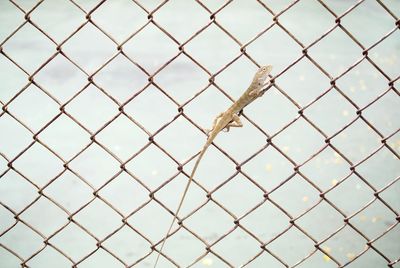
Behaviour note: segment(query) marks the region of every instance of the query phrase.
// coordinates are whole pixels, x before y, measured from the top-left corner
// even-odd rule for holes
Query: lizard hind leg
[[[208,137],[209,135],[214,129],[218,122],[222,117],[225,114],[223,113],[220,114],[214,119],[211,129],[204,129],[204,130],[206,133]]]
[[[231,122],[227,124],[225,128],[224,129],[225,132],[229,132],[230,127],[242,127],[243,125],[241,121],[239,116],[236,114],[234,114]]]

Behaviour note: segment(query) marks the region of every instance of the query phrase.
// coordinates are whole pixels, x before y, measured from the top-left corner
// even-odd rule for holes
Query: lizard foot
[[[208,137],[209,135],[212,131],[212,129],[210,129],[202,128],[202,129],[205,133]]]

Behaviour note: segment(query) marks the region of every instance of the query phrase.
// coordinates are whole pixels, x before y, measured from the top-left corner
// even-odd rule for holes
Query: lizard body
[[[203,156],[218,134],[223,130],[229,131],[229,127],[243,127],[238,114],[246,106],[259,97],[263,95],[265,86],[270,83],[269,82],[268,76],[272,69],[271,65],[260,67],[256,73],[250,85],[237,101],[232,104],[227,110],[215,118],[212,129],[209,132],[207,140],[200,153],[196,161],[187,183],[173,219],[166,235],[163,240],[155,263],[154,268],[157,266],[158,261],[166,240],[176,220],[182,206],[188,190],[198,166]]]

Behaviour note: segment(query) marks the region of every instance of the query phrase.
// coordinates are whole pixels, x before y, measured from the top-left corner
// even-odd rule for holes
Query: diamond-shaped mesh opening
[[[155,197],[158,201],[162,203],[167,209],[171,210],[178,205],[180,199],[180,195],[174,195],[172,196],[168,193],[173,192],[182,192],[186,183],[187,183],[187,178],[183,174],[179,174],[172,177],[168,184],[163,187],[158,191],[156,192]],[[192,185],[192,187],[187,191],[191,193],[190,194],[192,200],[196,200],[197,199],[196,203],[202,202],[204,198],[204,194],[201,190],[197,185]],[[182,215],[186,215],[188,213],[187,210],[193,210],[193,201],[192,201],[189,208],[187,203],[182,209]],[[198,206],[201,204],[195,204]]]
[[[120,54],[111,61],[94,76],[94,80],[97,86],[103,89],[108,94],[113,98],[122,103],[135,94],[145,86],[148,82],[146,74],[142,71],[136,66],[126,57]]]
[[[291,68],[284,73],[278,80],[285,91],[295,102],[303,106],[313,101],[317,97],[323,94],[328,88],[321,87],[321,85],[329,85],[329,79],[310,61],[304,58]],[[297,81],[294,84],[293,81]]]
[[[203,206],[194,214],[184,222],[187,227],[193,232],[202,238],[203,242],[210,243],[216,242],[219,238],[223,237],[225,233],[233,227],[233,220],[231,216],[223,211],[223,209],[213,202],[209,202]]]
[[[196,97],[196,102],[190,102],[185,108],[185,112],[193,121],[195,123],[199,125],[199,127],[203,128],[207,130],[212,128],[212,122],[209,122],[209,118],[217,115],[221,113],[223,109],[231,104],[230,100],[225,97],[217,88],[211,85],[209,86]],[[202,111],[205,105],[209,106],[209,109],[201,113],[198,111]],[[201,143],[203,142],[204,138],[201,138]],[[221,108],[221,104],[222,104],[224,108]]]
[[[22,12],[14,7],[13,3],[8,1],[3,1],[1,4],[1,8],[9,11],[6,13],[2,13],[0,16],[2,23],[3,28],[0,34],[0,42],[2,42],[14,31],[24,22],[24,16]]]
[[[96,27],[89,23],[87,23],[82,26],[84,27],[78,27],[79,31],[74,33],[74,35],[65,42],[62,49],[68,56],[72,61],[78,65],[85,71],[90,73],[96,70],[110,58],[114,53],[116,45],[101,31]],[[87,51],[83,54],[82,51]]]
[[[55,52],[55,44],[44,35],[36,28],[30,24],[25,24],[14,33],[2,44],[5,54],[9,57],[24,70],[31,73],[37,69],[49,59]],[[34,44],[35,48],[33,49],[30,44]]]
[[[176,163],[172,160],[161,150],[154,145],[150,145],[138,154],[130,161],[125,165],[128,172],[138,180],[142,183],[145,183],[145,188],[155,189],[163,183],[164,183],[166,178],[172,177],[177,171],[177,167]],[[161,162],[165,162],[170,163],[167,165],[157,165]]]
[[[150,243],[128,226],[124,226],[124,227],[120,229],[110,237],[106,241],[102,243],[105,249],[110,252],[116,256],[126,264],[130,264],[134,263],[137,259],[147,255],[150,251]]]
[[[282,261],[288,265],[292,266],[300,261],[314,251],[314,246],[311,240],[305,235],[296,228],[291,228],[286,230],[282,237],[287,239],[279,239],[274,241],[266,246],[266,248],[278,256],[279,256]],[[297,250],[290,250],[295,248]]]
[[[333,134],[340,130],[341,126],[346,125],[356,118],[356,109],[339,93],[336,90],[332,89],[326,94],[317,102],[313,104],[308,108],[306,112],[308,117],[313,123],[317,125],[320,130],[326,134],[329,135]],[[324,114],[323,118],[321,118],[320,114]]]
[[[141,148],[147,144],[148,140],[145,133],[125,116],[121,115],[108,124],[96,137],[97,141],[104,146],[120,159],[125,160],[129,158]]]
[[[57,103],[52,100],[42,91],[34,85],[31,85],[23,91],[20,95],[9,104],[9,112],[34,131],[38,131],[54,118],[59,112]],[[40,109],[35,109],[29,103],[35,103],[42,108]]]
[[[17,4],[20,10],[22,10],[26,12],[30,11],[35,7],[36,1],[34,0],[29,0],[25,1],[17,0],[18,1],[13,1],[14,5]]]
[[[146,70],[153,73],[154,72],[167,63],[173,58],[175,57],[178,51],[178,47],[174,40],[172,39],[159,28],[152,24],[146,24],[144,28],[140,28],[138,32],[125,42],[123,46],[123,50],[126,55],[134,61],[141,65]],[[156,54],[153,53],[156,49],[160,52]],[[158,40],[154,43],[149,41],[149,40]]]
[[[396,107],[400,106],[400,101],[397,93],[390,90],[365,110],[364,115],[366,120],[371,123],[371,125],[377,129],[382,135],[387,136],[398,130],[394,122],[397,120],[399,113],[395,111],[390,111],[385,108],[392,105]]]
[[[180,229],[170,237],[169,240],[171,247],[165,250],[165,255],[172,259],[174,262],[181,263],[185,266],[189,266],[204,250],[204,246],[194,235],[184,229]]]
[[[81,226],[90,232],[91,235],[97,238],[102,238],[111,233],[121,224],[121,217],[109,206],[105,203],[100,200],[95,199],[76,214],[74,216]],[[103,225],[98,225],[97,222],[101,220]],[[103,216],[105,218],[99,218]]]
[[[24,125],[19,122],[13,117],[8,114],[4,113],[0,116],[0,129],[2,130],[0,133],[0,153],[4,156],[10,159],[14,158],[17,155],[32,143],[32,135],[28,129]]]
[[[123,41],[145,24],[147,22],[146,13],[137,5],[132,1],[126,0],[115,2],[109,1],[104,3],[101,8],[96,10],[93,14],[93,19],[99,27],[109,34],[119,42]],[[129,27],[125,26],[129,25]]]
[[[180,55],[176,58],[158,73],[155,77],[155,82],[173,98],[177,102],[181,103],[185,101],[197,93],[199,90],[204,88],[208,83],[208,76],[198,65],[185,55]]]
[[[338,209],[347,216],[352,214],[363,208],[363,207],[368,205],[369,202],[373,200],[373,190],[364,183],[360,178],[353,174],[350,176],[345,178],[338,182],[334,184],[330,191],[326,194],[326,198]]]
[[[161,131],[155,138],[156,142],[166,150],[177,160],[182,162],[197,152],[199,150],[196,148],[191,148],[190,144],[190,140],[195,138],[196,136],[200,136],[198,129],[193,128],[193,126],[185,117],[180,117],[174,121]],[[180,143],[180,147],[173,146],[173,143]]]
[[[38,197],[37,190],[32,183],[28,181],[17,173],[12,170],[2,174],[2,182],[0,185],[0,193],[2,197],[1,205],[15,214],[20,212],[32,203]],[[13,189],[18,189],[17,193],[14,192]]]
[[[74,261],[77,262],[81,260],[96,249],[96,240],[86,232],[80,227],[74,223],[70,223],[54,236],[51,238],[49,242],[53,247],[67,255]]]
[[[140,230],[140,233],[155,244],[163,238],[165,234],[165,230],[171,219],[171,215],[162,207],[157,203],[155,202],[150,202],[140,207],[140,209],[135,209],[131,214],[127,221],[129,225],[137,230]]]
[[[354,10],[344,17],[342,22],[344,27],[363,45],[367,47],[373,44],[378,40],[384,35],[392,29],[392,24],[394,21],[392,17],[386,15],[386,11],[380,6],[378,1],[372,1],[369,3],[365,2],[356,7]],[[369,29],[370,34],[366,35],[362,33],[362,28]],[[379,23],[381,19],[385,20],[385,23]],[[364,16],[360,16],[361,13]]]
[[[350,172],[349,168],[350,166],[344,159],[342,156],[328,146],[327,148],[320,152],[301,167],[301,173],[305,176],[315,184],[318,188],[326,190],[334,186],[341,180],[347,176]]]
[[[259,33],[260,36],[246,47],[246,49],[251,57],[259,59],[260,62],[268,62],[274,66],[274,70],[278,73],[282,71],[287,68],[295,61],[301,56],[301,49],[298,45],[284,29],[273,24],[269,25],[267,24],[264,30]],[[275,42],[269,42],[275,39],[280,41],[279,43]],[[260,42],[256,42],[257,39]],[[281,44],[285,44],[284,46]]]
[[[395,53],[391,48],[393,47],[392,42],[400,37],[400,33],[397,31],[392,29],[389,33],[386,34],[387,38],[385,38],[386,42],[375,42],[376,46],[371,49],[371,54],[372,52],[371,59],[377,67],[379,67],[382,73],[394,80],[398,77],[398,72],[397,70],[400,64],[398,53]]]
[[[353,261],[357,256],[361,254],[365,248],[365,239],[352,228],[347,225],[338,232],[332,237],[324,243],[323,242],[323,247],[328,247],[331,249],[327,253],[337,260],[338,263],[344,264]]]
[[[306,210],[312,207],[316,203],[319,198],[317,190],[314,188],[306,181],[302,178],[297,175],[290,178],[286,183],[279,187],[270,194],[270,197],[273,202],[277,202],[283,210],[293,216],[296,215],[300,215]],[[283,201],[284,196],[291,196],[291,200]]]
[[[46,268],[50,268],[56,266],[65,267],[70,266],[73,264],[72,263],[69,259],[64,256],[59,252],[50,246],[47,246],[31,259],[26,264],[32,267],[38,267],[38,266]]]
[[[364,107],[368,105],[375,100],[378,96],[386,91],[388,87],[388,79],[379,72],[377,71],[376,67],[369,62],[364,60],[347,72],[342,78],[337,81],[337,85],[341,92],[355,104],[360,107]]]
[[[194,36],[194,37],[185,47],[188,52],[191,56],[203,66],[213,72],[214,72],[220,69],[227,63],[234,59],[237,56],[239,47],[222,29],[214,24],[211,24],[208,28],[203,28],[201,32]],[[201,53],[205,50],[212,50],[218,52],[214,54]]]
[[[125,216],[129,215],[130,212],[138,208],[142,205],[146,203],[149,199],[146,189],[137,181],[127,173],[125,172],[120,174],[110,182],[104,185],[102,189],[99,191],[99,195],[109,204],[110,204]],[[120,193],[117,195],[113,194],[116,192]]]
[[[85,73],[76,66],[68,58],[60,54],[55,57],[42,68],[35,76],[35,82],[43,88],[55,99],[61,102],[61,103],[65,103],[69,100],[78,92],[88,83]]]
[[[201,29],[209,23],[209,18],[210,14],[205,10],[195,1],[168,1],[162,7],[156,14],[157,18],[157,22],[169,33],[177,40],[182,43],[186,41],[193,36],[193,34]],[[177,9],[183,9],[186,11],[175,17],[171,20],[171,14]],[[141,1],[144,5],[147,2],[156,2],[160,3],[163,1],[147,1],[143,0],[145,1]],[[185,23],[190,20],[193,23]]]
[[[31,18],[34,23],[38,25],[38,27],[44,31],[53,39],[57,42],[63,41],[68,37],[81,25],[85,22],[82,11],[70,1],[62,1],[58,2],[50,1],[44,1],[41,5],[34,9],[31,14]],[[64,12],[68,9],[68,13]]]
[[[336,76],[342,73],[345,69],[349,67],[353,64],[361,57],[362,49],[340,28],[336,28],[328,34],[327,33],[326,37],[319,41],[317,44],[310,48],[310,56],[323,68],[325,72],[332,76]],[[331,45],[335,43],[340,43],[340,46]]]
[[[43,247],[42,241],[44,237],[41,236],[31,228],[23,223],[19,222],[14,227],[1,236],[0,241],[1,245],[7,250],[7,249],[12,253],[21,258],[26,258],[32,255]]]
[[[122,265],[118,259],[113,255],[101,248],[86,258],[83,261],[80,266],[85,267],[95,267],[105,265],[103,266],[113,267],[117,267],[122,266]]]
[[[398,158],[393,158],[393,154],[388,150],[386,148],[382,148],[364,162],[365,164],[360,165],[357,169],[357,172],[371,185],[376,189],[380,189],[385,187],[386,185],[390,185],[391,182],[400,176],[400,170],[398,167],[400,163]],[[382,163],[387,163],[394,168],[382,168]]]
[[[355,227],[368,237],[371,238],[369,239],[378,237],[384,233],[393,223],[395,219],[395,214],[387,208],[384,204],[379,201],[375,201],[370,205],[366,208],[362,210],[359,214],[352,218],[350,221],[354,227]]]
[[[0,232],[4,232],[5,231],[9,228],[14,224],[15,220],[13,217],[13,213],[7,209],[2,206],[0,209],[0,215],[2,219],[2,221],[0,224]]]
[[[44,235],[48,237],[50,235],[54,233],[64,225],[67,221],[65,212],[61,210],[53,203],[47,199],[42,197],[34,202],[31,206],[20,215],[20,217],[24,222],[28,224],[37,231]],[[43,220],[47,222],[46,226],[42,223]]]
[[[376,239],[374,243],[373,244],[379,252],[385,252],[389,247],[393,247],[398,253],[399,247],[398,243],[395,243],[393,239],[394,239],[400,235],[400,227],[398,223],[397,225],[392,227],[392,228],[387,229],[389,230],[383,234],[385,235],[379,237],[379,239]],[[394,262],[399,259],[397,254],[396,251],[391,251],[385,256],[393,262]]]
[[[263,200],[263,192],[248,180],[242,176],[238,175],[231,179],[219,189],[213,195],[216,201],[231,212],[233,215],[238,216],[242,215],[246,213],[248,209],[254,207],[258,203]],[[248,196],[245,199],[240,196]],[[231,198],[235,196],[240,198]]]
[[[111,178],[119,170],[119,166],[117,161],[107,152],[102,148],[95,144],[93,144],[90,146],[79,155],[70,163],[70,167],[73,172],[75,172],[81,176],[87,181],[89,185],[92,185],[96,188],[98,188]]]
[[[46,140],[46,145],[58,155],[64,158],[70,159],[77,154],[90,142],[89,138],[89,134],[68,116],[62,114],[54,121],[41,132],[38,137],[40,139]]]
[[[303,229],[308,231],[309,235],[318,241],[321,241],[326,238],[330,235],[335,232],[343,226],[343,216],[339,213],[326,202],[320,202],[317,206],[310,210],[306,214],[295,222]],[[315,219],[319,219],[319,221],[315,221]]]
[[[399,1],[379,0],[362,1],[288,0],[211,1],[135,0],[106,1],[94,0],[5,0],[0,2],[0,267],[153,267],[161,254],[156,267],[378,267],[399,267],[400,158],[399,85],[400,56],[398,51],[400,5]],[[200,162],[180,211],[176,210],[213,119],[241,96],[259,67],[272,64],[271,84],[260,98],[249,104],[239,115],[244,127],[230,129],[229,133],[219,133]],[[173,218],[177,217],[170,233],[166,234]]]
[[[288,216],[284,213],[271,202],[266,201],[266,202],[257,207],[249,213],[244,216],[240,221],[241,224],[246,230],[254,235],[262,241],[269,241],[278,235],[283,231],[289,226],[289,220]]]
[[[45,195],[68,212],[73,213],[79,210],[83,206],[93,199],[93,195],[94,189],[90,185],[75,174],[69,171],[65,171],[53,181],[43,190]],[[64,191],[65,187],[74,189],[74,191]],[[61,190],[64,194],[59,194]]]
[[[225,29],[237,39],[242,43],[246,42],[250,40],[260,32],[266,28],[269,23],[271,19],[271,15],[262,8],[262,4],[257,1],[252,0],[246,2],[236,1],[232,1],[227,5],[218,13],[217,20],[221,26]],[[237,20],[234,15],[239,9],[240,11],[240,15],[245,19],[241,20]]]
[[[80,114],[78,122],[91,132],[95,132],[97,131],[117,114],[117,107],[109,97],[107,96],[96,87],[91,85],[82,91],[81,90],[79,95],[66,105],[66,112],[76,119],[78,114]],[[97,108],[95,109],[91,109],[92,106]]]
[[[333,26],[332,15],[317,1],[312,0],[310,1],[300,1],[294,4],[287,12],[283,13],[280,19],[282,24],[289,32],[295,36],[304,44],[308,44],[318,38],[330,28]],[[314,23],[317,19],[318,23]],[[305,32],[304,29],[309,29]]]
[[[364,159],[371,154],[375,152],[380,145],[380,138],[378,134],[367,124],[363,120],[357,119],[351,124],[345,130],[340,133],[343,135],[338,135],[332,139],[332,143],[338,151],[342,153],[344,157],[355,163],[356,163]]]
[[[0,55],[0,78],[2,82],[0,93],[0,100],[3,104],[7,102],[14,97],[24,87],[28,84],[27,79],[27,74],[17,66],[11,61],[7,59],[4,55]]]
[[[202,160],[201,166],[198,173],[194,175],[194,179],[202,182],[201,185],[207,189],[211,190],[216,188],[222,184],[228,179],[236,172],[235,168],[235,164],[228,158],[224,156],[222,152],[216,148],[212,146],[207,150],[207,154],[204,156],[204,160]],[[192,169],[194,165],[194,159],[185,166],[185,170],[189,173]],[[215,164],[216,159],[221,159],[217,167]],[[210,175],[209,171],[213,171]],[[240,178],[241,180],[246,178]]]
[[[40,185],[44,185],[46,184],[63,170],[62,163],[58,158],[54,157],[54,155],[40,144],[36,143],[31,147],[20,157],[16,160],[15,165],[16,169],[27,177],[31,179],[35,184]],[[32,165],[35,168],[26,168]]]
[[[289,161],[277,150],[272,147],[268,147],[259,153],[254,157],[243,165],[242,169],[246,175],[263,187],[269,191],[275,188],[282,183],[283,179],[284,180],[293,174],[293,167]]]
[[[323,147],[323,136],[309,124],[306,120],[298,119],[276,137],[275,141],[277,146],[288,156],[292,159],[298,162],[301,162],[313,155],[313,153],[317,151]]]
[[[260,251],[260,243],[248,234],[242,230],[238,228],[232,231],[231,231],[224,236],[224,238],[214,245],[213,245],[212,249],[216,254],[221,255],[226,257],[224,259],[234,267],[239,267],[256,254]]]

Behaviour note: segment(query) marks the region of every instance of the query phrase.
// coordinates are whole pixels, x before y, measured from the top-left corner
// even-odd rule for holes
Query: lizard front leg
[[[228,123],[224,129],[225,132],[228,132],[231,126],[232,127],[242,127],[243,125],[240,119],[240,118],[237,114],[233,114],[232,120],[233,120],[232,122]]]

